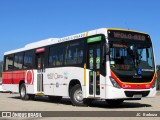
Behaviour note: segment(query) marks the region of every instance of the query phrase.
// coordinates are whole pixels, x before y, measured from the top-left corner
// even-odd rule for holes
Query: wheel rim
[[[21,89],[21,96],[24,97],[25,95],[25,88],[23,86]]]
[[[83,102],[83,98],[82,91],[83,90],[79,89],[75,91],[74,97],[76,102],[82,103]]]

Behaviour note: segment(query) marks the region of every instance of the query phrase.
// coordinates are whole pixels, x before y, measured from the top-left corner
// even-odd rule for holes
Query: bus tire
[[[124,100],[122,99],[108,99],[110,100],[106,100],[106,101],[109,105],[114,107],[118,106],[123,103]]]
[[[84,101],[83,103],[82,91],[81,86],[78,84],[74,85],[71,89],[70,96],[71,101],[74,106],[85,106]]]
[[[23,100],[29,100],[30,96],[26,93],[26,88],[25,83],[22,83],[20,86],[20,98]]]

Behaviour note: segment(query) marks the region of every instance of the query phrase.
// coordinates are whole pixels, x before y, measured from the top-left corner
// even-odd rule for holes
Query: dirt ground
[[[63,116],[61,117],[49,117],[35,118],[34,119],[40,119],[44,120],[51,119],[66,120],[64,119],[74,120],[78,119],[89,120],[97,119],[98,117],[98,120],[104,120],[108,117],[104,117],[98,116],[100,117],[93,115],[96,117],[90,117],[92,116],[86,117],[81,116],[77,117],[75,117],[69,116],[71,117],[65,117],[63,113],[63,111],[70,111],[71,115],[75,114],[79,114],[78,113],[74,113],[74,111],[80,111],[88,113],[85,111],[95,111],[93,114],[96,114],[96,111],[97,111],[97,115],[99,111],[107,112],[105,113],[112,111],[114,112],[119,111],[117,112],[129,111],[128,113],[136,111],[138,115],[138,111],[142,112],[145,111],[149,111],[153,112],[155,111],[160,111],[160,101],[159,103],[160,97],[160,92],[158,92],[155,98],[143,98],[142,100],[130,101],[126,101],[121,105],[120,106],[115,108],[111,107],[104,101],[93,101],[93,102],[90,106],[86,107],[80,107],[72,106],[71,102],[69,98],[64,98],[58,103],[54,103],[50,101],[49,101],[48,97],[36,97],[35,100],[24,101],[20,99],[19,94],[7,93],[0,93],[0,110],[1,112],[8,111],[32,111],[36,112],[40,111],[62,111],[62,114],[61,112],[59,114]],[[127,117],[126,112],[123,113],[125,114],[122,113],[123,118],[124,116],[123,120],[130,120],[137,119],[137,117]],[[146,120],[146,119],[150,120],[151,118],[152,117],[139,117],[138,120]],[[112,120],[117,119],[122,119],[120,115],[119,117],[110,117],[108,118]],[[160,118],[156,117],[155,117],[151,119],[155,119],[160,120]],[[34,118],[17,118],[20,119],[32,119]],[[158,116],[160,116],[159,114],[160,112],[158,114]],[[4,118],[6,119],[10,119],[8,118]],[[5,119],[3,118],[0,118],[1,119]]]

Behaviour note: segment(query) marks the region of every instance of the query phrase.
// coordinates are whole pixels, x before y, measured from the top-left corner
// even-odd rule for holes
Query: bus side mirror
[[[106,44],[106,55],[109,55],[109,46],[110,45]]]

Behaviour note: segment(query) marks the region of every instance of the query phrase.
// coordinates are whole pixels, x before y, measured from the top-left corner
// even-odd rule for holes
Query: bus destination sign
[[[144,41],[148,40],[148,36],[145,34],[138,33],[134,32],[122,31],[109,31],[109,37],[114,38],[124,39],[133,40]]]
[[[117,38],[127,39],[138,40],[145,41],[145,39],[146,39],[144,35],[138,34],[125,33],[119,32],[114,32],[114,37]]]

